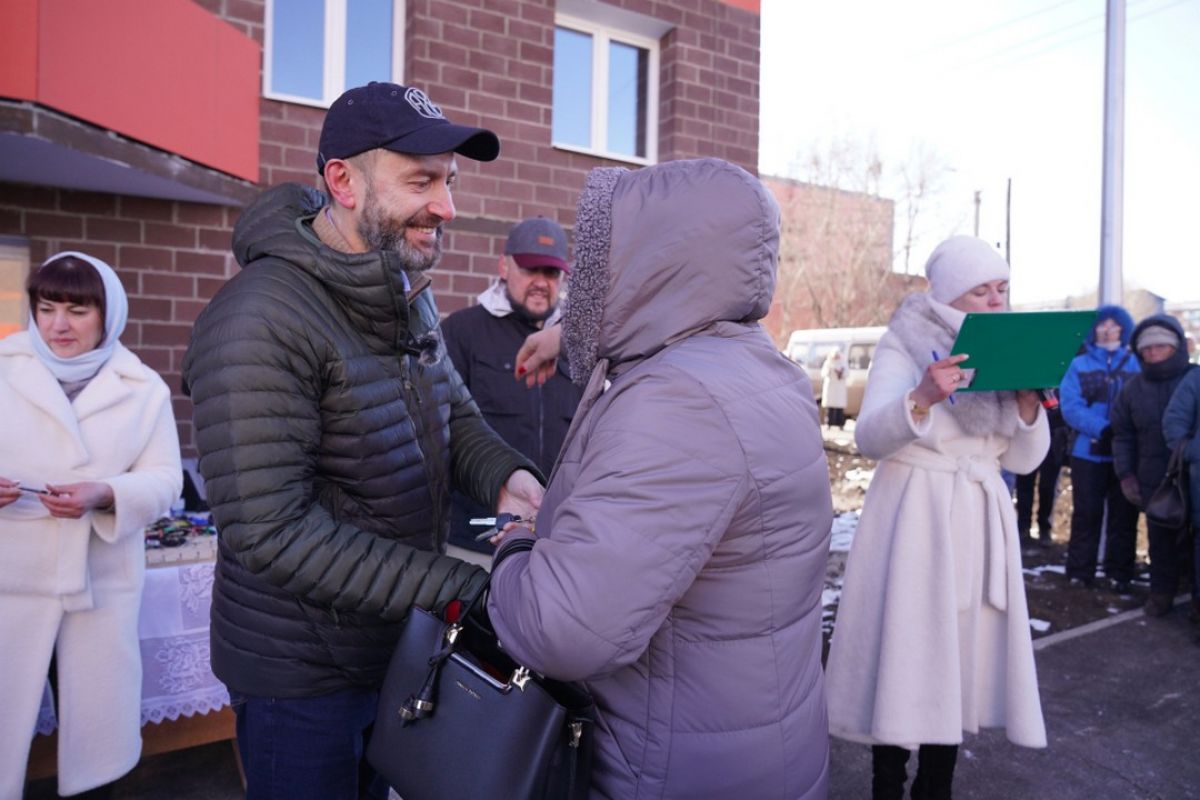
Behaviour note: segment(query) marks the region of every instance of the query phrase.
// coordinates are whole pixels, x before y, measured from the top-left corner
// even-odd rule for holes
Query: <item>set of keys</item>
[[[519,516],[503,512],[494,517],[487,517],[473,518],[468,521],[471,526],[479,526],[483,525],[490,526],[488,530],[475,536],[475,541],[483,541],[497,535],[508,523],[533,523],[532,519],[526,520]]]

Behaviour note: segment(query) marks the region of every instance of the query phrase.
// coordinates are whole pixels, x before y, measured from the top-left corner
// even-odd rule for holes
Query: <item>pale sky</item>
[[[762,34],[760,172],[787,176],[790,164],[816,141],[845,136],[875,143],[885,164],[903,162],[915,142],[924,143],[953,168],[936,209],[939,233],[920,244],[913,260],[918,269],[940,236],[974,231],[974,190],[982,190],[980,236],[996,243],[1004,240],[1006,178],[1012,178],[1012,301],[1052,300],[1097,288],[1099,271],[1104,77],[1104,0],[1010,0],[1004,3],[975,0],[843,0],[762,0]],[[1147,288],[1171,301],[1200,301],[1200,257],[1195,236],[1200,224],[1200,0],[1127,0],[1124,239],[1124,285]]]

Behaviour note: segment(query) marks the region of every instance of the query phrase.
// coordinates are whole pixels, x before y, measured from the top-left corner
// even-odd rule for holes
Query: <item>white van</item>
[[[826,358],[835,348],[840,350],[846,358],[849,369],[847,384],[848,394],[846,412],[847,417],[855,417],[860,409],[868,370],[877,344],[886,327],[808,329],[792,331],[783,354],[805,369],[813,384],[815,398],[819,403],[822,382],[821,369]]]

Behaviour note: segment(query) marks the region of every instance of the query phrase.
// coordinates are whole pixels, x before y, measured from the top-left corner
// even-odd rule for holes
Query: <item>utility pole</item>
[[[1121,304],[1123,295],[1122,255],[1123,251],[1123,175],[1125,42],[1125,0],[1107,0],[1106,27],[1103,162],[1101,237],[1101,257],[1098,294],[1099,304]]]
[[[981,190],[976,190],[974,193],[974,236],[978,238],[979,235],[980,225]]]
[[[1012,180],[1011,177],[1007,179],[1005,216],[1005,261],[1011,266],[1011,198]]]

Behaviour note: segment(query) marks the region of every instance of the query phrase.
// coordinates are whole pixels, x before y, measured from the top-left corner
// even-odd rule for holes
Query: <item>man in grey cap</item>
[[[459,155],[487,162],[497,157],[500,143],[491,131],[452,124],[421,90],[381,82],[349,90],[329,107],[316,163],[329,195],[292,183],[270,188],[241,214],[232,243],[243,270],[222,288],[197,320],[183,366],[185,388],[193,397],[196,444],[220,540],[212,601],[211,654],[213,672],[227,685],[237,717],[237,738],[250,800],[387,797],[387,786],[361,759],[377,705],[377,693],[403,619],[413,605],[440,611],[450,600],[473,595],[487,576],[477,567],[439,554],[446,546],[452,485],[489,509],[531,516],[542,500],[537,468],[489,429],[445,351],[427,271],[439,261],[443,226],[456,216],[451,193]]]
[[[441,324],[449,354],[488,423],[502,438],[529,458],[548,476],[564,440],[582,390],[570,381],[565,362],[544,384],[528,389],[513,379],[515,355],[528,335],[559,322],[562,281],[569,271],[567,238],[563,228],[549,218],[539,217],[524,220],[511,229],[498,265],[498,277],[477,299],[477,304],[452,314]],[[491,544],[474,540],[484,529],[470,527],[469,518],[487,515],[487,510],[460,492],[453,493],[450,539],[453,553],[472,558],[466,551],[491,553]],[[481,555],[471,559],[484,564],[491,559]]]

